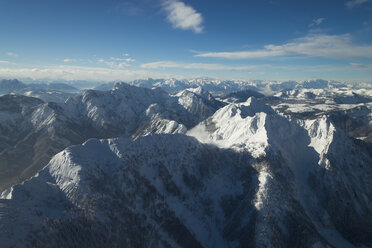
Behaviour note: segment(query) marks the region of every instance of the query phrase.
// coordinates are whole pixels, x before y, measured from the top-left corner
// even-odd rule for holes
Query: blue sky
[[[0,78],[20,78],[110,81],[152,77],[209,77],[227,79],[301,80],[319,78],[334,80],[372,82],[372,0],[348,0],[326,1],[290,0],[286,1],[268,0],[223,1],[187,0],[63,0],[0,0]]]

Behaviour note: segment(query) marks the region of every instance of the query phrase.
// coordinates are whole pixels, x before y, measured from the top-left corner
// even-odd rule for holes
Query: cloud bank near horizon
[[[194,55],[196,57],[212,58],[235,59],[249,59],[266,58],[284,56],[291,56],[298,55],[320,57],[335,59],[342,59],[365,58],[372,59],[372,45],[356,45],[352,43],[351,35],[349,34],[336,35],[320,34],[309,34],[309,35],[295,39],[281,45],[275,45],[273,44],[267,45],[262,49],[247,51],[223,52],[207,52]]]

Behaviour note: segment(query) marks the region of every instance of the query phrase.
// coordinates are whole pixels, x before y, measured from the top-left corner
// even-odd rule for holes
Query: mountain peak
[[[243,118],[247,116],[252,116],[257,113],[263,112],[267,114],[276,114],[276,113],[272,108],[265,104],[261,101],[254,97],[249,97],[246,102],[242,103],[239,104],[241,109],[242,109],[242,113],[241,114]]]
[[[269,115],[276,114],[276,112],[270,107],[266,105],[255,97],[249,97],[246,102],[238,103],[232,103],[218,110],[215,114],[215,119],[222,119],[226,118],[233,117],[238,113],[243,120],[247,117],[252,117],[258,113],[264,113]]]
[[[212,116],[189,131],[188,135],[196,137],[200,141],[204,143],[211,143],[223,148],[234,148],[238,150],[247,150],[251,153],[253,157],[263,156],[268,145],[268,140],[266,128],[266,122],[267,116],[276,115],[275,111],[271,108],[255,98],[251,97],[246,102],[240,103],[232,103],[220,109]]]

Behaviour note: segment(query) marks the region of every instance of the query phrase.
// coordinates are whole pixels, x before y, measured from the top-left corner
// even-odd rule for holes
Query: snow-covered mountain
[[[250,90],[243,90],[241,91],[233,92],[222,95],[218,97],[218,99],[224,102],[230,103],[235,102],[245,102],[248,98],[252,97],[259,98],[263,98],[266,96],[256,91]]]
[[[187,133],[196,137],[202,142],[215,144],[222,148],[232,148],[237,151],[248,151],[253,157],[263,159],[275,159],[275,163],[271,162],[267,163],[268,168],[260,172],[259,178],[265,185],[267,180],[274,181],[274,188],[272,194],[283,196],[289,192],[280,192],[277,187],[288,190],[288,186],[280,185],[284,181],[289,181],[293,188],[295,201],[299,204],[319,234],[332,245],[336,247],[354,247],[351,245],[371,245],[370,234],[372,219],[366,216],[372,216],[370,179],[372,175],[372,146],[361,145],[356,141],[350,140],[344,132],[339,130],[330,122],[326,116],[311,120],[299,120],[279,115],[270,108],[251,97],[246,103],[229,105],[219,110],[212,116]],[[274,196],[266,196],[269,190],[266,185],[262,189],[266,194],[262,212],[268,211],[268,219],[282,218],[285,214],[286,208],[292,205],[283,200],[279,203]],[[268,232],[275,232],[277,227],[269,222],[266,227]],[[279,223],[279,228],[284,232],[289,229],[281,228]]]
[[[79,95],[70,98],[64,103],[44,103],[40,100],[23,96],[9,95],[0,97],[0,139],[5,141],[0,144],[0,191],[14,184],[19,183],[33,175],[39,170],[46,165],[50,158],[58,152],[70,145],[79,144],[90,138],[110,138],[122,136],[127,137],[136,137],[153,133],[184,133],[189,128],[193,127],[200,121],[208,117],[222,105],[206,92],[193,92],[189,92],[194,96],[187,106],[179,103],[185,103],[187,96],[172,96],[160,89],[153,90],[132,86],[122,83],[117,85],[110,91],[97,91],[89,90]],[[209,98],[205,98],[207,94]]]
[[[72,93],[54,90],[36,89],[32,89],[26,88],[26,89],[16,92],[16,94],[19,94],[32,97],[38,98],[44,101],[45,102],[54,102],[61,103],[65,102],[68,98],[77,95],[77,93]]]
[[[11,80],[3,79],[1,80],[0,81],[0,94],[8,94],[12,92],[18,91],[27,87],[24,83],[21,82],[16,79]]]
[[[221,108],[208,118],[187,132],[188,136],[181,134],[162,134],[141,136],[133,140],[125,138],[102,140],[90,139],[82,145],[72,146],[54,156],[46,167],[33,178],[2,193],[0,204],[0,224],[5,231],[0,233],[0,242],[6,247],[17,246],[157,247],[356,247],[372,245],[372,187],[370,179],[372,175],[372,148],[364,143],[349,138],[343,131],[336,128],[326,116],[309,120],[303,120],[277,114],[273,109],[253,97],[242,103],[232,103]],[[80,116],[101,122],[99,111],[92,107]],[[77,99],[87,106],[97,106],[96,100],[105,98],[98,92],[96,97],[89,101],[82,96]]]
[[[149,78],[125,82],[125,83],[136,86],[153,89],[160,88],[170,93],[176,93],[186,89],[195,88],[200,87],[216,96],[242,91],[246,91],[252,96],[258,97],[257,92],[267,95],[272,95],[282,91],[299,90],[323,90],[347,88],[352,90],[367,89],[372,90],[371,83],[361,83],[341,82],[318,79],[316,80],[294,81],[276,81],[254,80],[239,80],[235,79],[229,80],[223,80],[208,78],[178,79],[172,78],[165,78],[155,79]],[[83,81],[66,81],[38,82],[31,80],[23,79],[28,83],[23,83],[17,80],[0,80],[0,94],[17,93],[36,91],[74,93],[78,93],[83,89],[91,89],[105,91],[111,90],[115,85],[122,81],[104,83]]]
[[[55,103],[21,95],[0,96],[0,196],[0,247],[372,247],[372,241],[372,147],[369,143],[372,136],[372,90],[323,80],[299,82],[221,81],[206,79],[184,80],[149,80],[131,82],[146,88],[117,83],[109,91],[89,90],[69,97],[67,101]],[[275,96],[265,96],[252,90],[258,90]],[[207,89],[219,94],[216,99]],[[222,95],[222,91],[234,93]]]
[[[209,92],[204,90],[200,87],[196,88],[192,88],[184,90],[174,95],[178,98],[178,103],[183,106],[186,110],[192,114],[197,118],[199,122],[205,119],[213,114],[217,110],[221,107],[225,105],[221,102],[216,100]]]
[[[302,88],[298,88],[291,90],[284,90],[275,94],[272,98],[266,97],[265,102],[273,107],[276,111],[303,119],[311,119],[320,116],[327,115],[337,127],[345,131],[354,138],[361,139],[370,143],[372,142],[372,90],[367,88],[355,89],[351,89],[346,86],[341,88],[312,89]]]
[[[146,79],[142,79],[126,82],[128,84],[140,87],[143,87],[152,89],[156,88],[160,88],[170,93],[176,93],[182,91],[186,89],[196,88],[200,87],[209,92],[213,93],[214,95],[223,94],[227,92],[231,92],[243,90],[247,89],[254,90],[258,90],[257,85],[261,85],[262,81],[261,80],[257,81],[228,80],[221,80],[206,78],[184,79],[181,80],[172,78],[164,79],[155,79],[150,78]],[[97,86],[96,89],[101,90],[107,90],[111,88],[116,82],[110,82]]]
[[[178,92],[187,89],[200,87],[210,92],[214,95],[225,95],[229,93],[249,90],[259,92],[269,96],[284,90],[303,89],[339,89],[343,87],[355,90],[363,88],[372,89],[371,84],[330,81],[320,79],[304,81],[281,81],[247,80],[222,80],[207,78],[181,79],[167,78],[169,79],[157,79],[147,78],[149,79],[144,79],[127,82],[128,84],[152,89],[155,88],[161,88],[166,91],[172,93]],[[96,88],[100,90],[110,90],[114,84],[114,81],[109,83],[103,84]]]
[[[67,84],[61,83],[38,83],[26,84],[19,81],[15,79],[11,80],[7,80],[3,79],[4,80],[0,80],[0,95],[11,94],[23,95],[33,97],[35,97],[47,102],[59,102],[63,103],[67,99],[72,96],[76,95],[76,94],[81,92],[81,90],[77,88]]]

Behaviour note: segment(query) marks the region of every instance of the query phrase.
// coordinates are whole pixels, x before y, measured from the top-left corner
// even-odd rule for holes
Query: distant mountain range
[[[152,78],[144,80],[135,80],[127,83],[136,86],[150,88],[155,88],[159,87],[168,92],[176,92],[188,88],[192,88],[201,87],[215,95],[220,95],[233,92],[248,90],[256,91],[266,95],[270,95],[283,90],[291,90],[296,88],[313,89],[341,88],[345,87],[352,88],[372,88],[372,86],[368,84],[348,83],[343,83],[335,81],[329,81],[320,79],[300,82],[292,81],[286,81],[282,82],[257,80],[246,81],[240,80],[228,80],[206,79],[201,78],[180,80],[174,79],[150,79]],[[105,86],[112,86],[112,82]],[[100,89],[105,89],[103,84]]]
[[[15,79],[11,80],[6,80],[2,79],[4,80],[0,80],[0,95],[10,94],[14,94],[30,96],[39,98],[45,101],[54,102],[63,102],[69,97],[73,96],[78,93],[83,91],[68,84],[60,83],[40,83],[26,84],[19,81]]]

